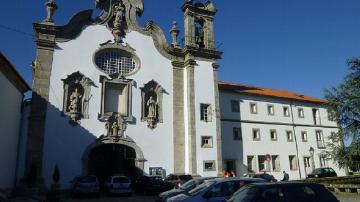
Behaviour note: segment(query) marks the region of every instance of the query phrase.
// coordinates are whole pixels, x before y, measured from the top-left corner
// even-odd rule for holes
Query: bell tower
[[[193,47],[212,50],[215,49],[214,44],[215,44],[214,39],[214,17],[217,11],[213,4],[209,0],[204,3],[194,3],[193,0],[187,0],[182,7],[182,11],[184,12],[185,39],[185,47]]]

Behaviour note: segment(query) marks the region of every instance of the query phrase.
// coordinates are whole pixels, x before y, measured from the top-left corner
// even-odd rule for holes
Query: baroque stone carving
[[[113,113],[112,116],[109,117],[105,126],[107,130],[107,134],[106,137],[111,138],[116,142],[117,141],[121,138],[124,138],[124,132],[126,128],[126,122],[123,117],[119,114],[117,113]]]
[[[91,86],[95,86],[93,82],[88,78],[79,72],[75,72],[67,77],[66,79],[61,79],[64,83],[63,109],[63,113],[69,117],[73,123],[79,123],[79,120],[83,118],[89,118],[88,112],[89,106],[90,94]]]
[[[153,80],[144,85],[144,87],[140,88],[142,92],[141,94],[142,96],[142,115],[141,120],[147,122],[147,126],[151,129],[157,128],[156,127],[158,122],[162,123],[163,121],[162,110],[162,99],[163,93],[166,91],[155,81]]]

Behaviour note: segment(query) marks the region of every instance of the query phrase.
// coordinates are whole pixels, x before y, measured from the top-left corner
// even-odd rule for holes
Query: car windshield
[[[191,180],[183,184],[180,188],[180,189],[184,190],[188,190],[194,188],[196,184],[196,180]]]
[[[321,174],[322,173],[322,169],[321,168],[319,169],[315,169],[313,172],[313,174]]]
[[[181,175],[179,176],[180,180],[187,181],[192,179],[192,176],[190,175]]]
[[[189,195],[193,196],[197,194],[205,189],[209,187],[215,183],[215,181],[207,181],[203,183],[196,187],[190,191],[189,190]]]
[[[128,178],[124,177],[117,177],[113,179],[113,182],[116,183],[129,183],[130,182]]]

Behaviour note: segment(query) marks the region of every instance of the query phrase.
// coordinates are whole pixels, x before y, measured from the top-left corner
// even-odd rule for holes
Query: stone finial
[[[213,12],[217,12],[217,10],[211,1],[207,1],[205,4],[205,8],[209,11]]]
[[[58,7],[55,1],[53,0],[48,0],[44,5],[46,8],[47,16],[45,20],[44,19],[43,23],[53,24],[54,20],[53,22],[53,16],[55,12],[58,8]]]
[[[172,46],[175,47],[179,47],[179,45],[177,41],[177,38],[180,32],[180,31],[177,27],[177,22],[175,21],[173,21],[172,28],[170,31],[170,33],[172,37]]]

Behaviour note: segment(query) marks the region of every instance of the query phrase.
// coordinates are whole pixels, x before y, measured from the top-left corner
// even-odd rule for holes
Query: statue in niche
[[[82,95],[78,90],[78,88],[75,88],[73,92],[71,94],[69,98],[70,103],[69,104],[68,108],[70,115],[71,119],[74,121],[76,121],[80,119],[81,117],[81,105],[80,107]]]
[[[150,96],[147,102],[148,111],[147,118],[155,118],[157,117],[156,113],[157,114],[156,112],[157,108],[157,102],[152,98],[154,97]]]
[[[119,140],[120,138],[124,136],[123,134],[125,130],[126,126],[126,124],[123,118],[120,114],[116,113],[114,113],[108,120],[105,126],[107,130],[107,135],[105,136],[109,137],[114,138],[115,141]]]
[[[156,123],[158,119],[157,114],[157,101],[154,100],[153,96],[150,95],[150,96],[147,102],[147,114],[146,118],[148,125],[149,128],[154,129],[156,127]]]
[[[83,96],[79,93],[77,88],[75,88],[75,89],[70,96],[70,100],[69,109],[70,113],[78,113],[80,111],[79,108],[80,100],[82,97]]]

